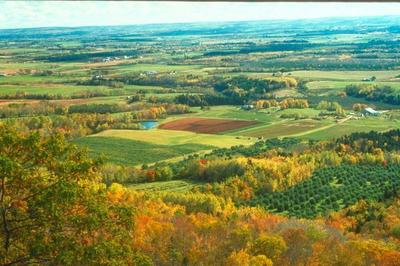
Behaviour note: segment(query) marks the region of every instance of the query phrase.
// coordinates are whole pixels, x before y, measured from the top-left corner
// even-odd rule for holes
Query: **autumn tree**
[[[263,235],[265,236],[261,236],[257,239],[256,240],[252,246],[251,250],[253,255],[263,255],[273,260],[273,261],[277,259],[283,253],[287,250],[287,247],[285,242],[283,238],[279,236],[269,235]]]
[[[64,141],[63,136],[57,135],[43,138],[37,133],[24,135],[11,128],[0,127],[0,259],[0,264],[5,265],[47,264],[64,265],[106,265],[117,264],[122,261],[134,264],[138,257],[136,252],[129,246],[129,233],[134,226],[133,219],[134,209],[130,206],[120,203],[113,203],[107,200],[107,192],[105,186],[99,182],[100,178],[97,172],[100,162],[88,159],[85,153]]]

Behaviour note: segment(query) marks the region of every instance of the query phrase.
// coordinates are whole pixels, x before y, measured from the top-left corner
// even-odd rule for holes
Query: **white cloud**
[[[10,28],[56,26],[108,25],[185,22],[206,21],[258,20],[265,19],[290,19],[347,16],[367,16],[390,15],[400,15],[400,3],[394,3],[272,3],[204,2],[200,3],[192,2],[94,2],[67,1],[63,2],[19,1],[2,1],[0,5],[0,28]]]

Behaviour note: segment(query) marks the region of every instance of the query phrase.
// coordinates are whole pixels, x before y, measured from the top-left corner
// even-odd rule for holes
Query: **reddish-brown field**
[[[255,121],[234,120],[222,119],[195,118],[186,118],[182,119],[176,120],[158,126],[162,129],[175,130],[189,131],[197,133],[203,133],[214,134],[222,132],[241,128],[253,125],[259,123]]]
[[[10,101],[5,101],[7,100],[2,101],[4,100],[0,100],[0,105],[7,105],[13,102]]]
[[[80,104],[90,103],[98,101],[98,98],[86,98],[84,99],[70,99],[54,100],[45,101],[47,102],[61,105],[67,107],[71,105]],[[24,99],[18,100],[5,100],[1,99],[0,102],[0,106],[2,106],[12,104],[29,104],[34,105],[41,104],[43,100],[28,100]]]
[[[0,100],[0,106],[4,105],[15,104],[27,104],[38,103],[41,101],[37,100]]]
[[[2,69],[0,72],[0,74],[13,75],[17,74],[18,73],[18,69]]]

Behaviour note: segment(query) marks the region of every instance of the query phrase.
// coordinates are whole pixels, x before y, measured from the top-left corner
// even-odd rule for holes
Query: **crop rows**
[[[381,201],[396,195],[400,188],[400,165],[379,166],[367,165],[341,165],[343,166],[323,168],[313,173],[313,177],[285,191],[260,195],[255,199],[250,202],[250,205],[259,205],[264,207],[272,212],[286,214],[290,216],[303,217],[314,217],[320,214],[325,214],[332,210],[336,211],[355,203],[360,199]]]

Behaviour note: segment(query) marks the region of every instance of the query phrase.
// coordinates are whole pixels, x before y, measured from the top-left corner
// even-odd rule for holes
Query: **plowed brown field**
[[[219,119],[197,118],[186,118],[182,119],[176,120],[163,124],[158,127],[162,129],[174,130],[189,131],[197,133],[203,133],[214,134],[222,132],[241,128],[256,124],[259,122],[253,121],[237,120]]]

